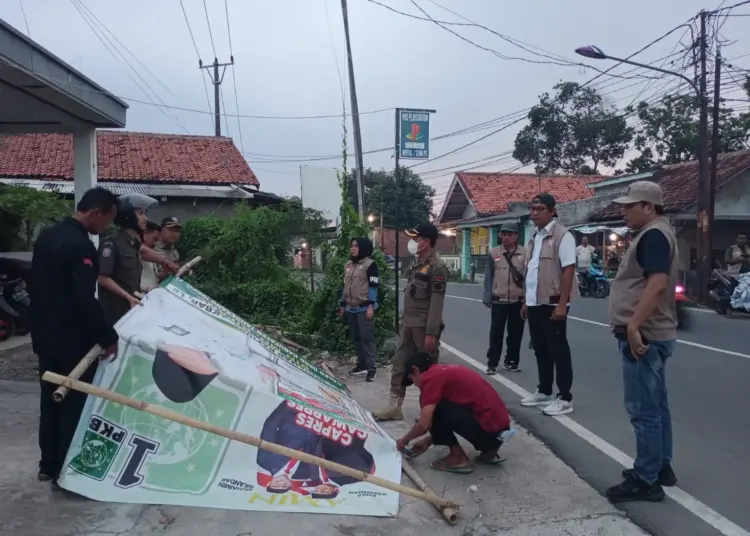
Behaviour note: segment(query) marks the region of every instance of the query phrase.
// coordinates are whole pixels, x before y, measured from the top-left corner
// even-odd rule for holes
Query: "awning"
[[[573,227],[570,229],[583,234],[593,234],[597,233],[606,232],[617,234],[619,236],[625,236],[629,231],[628,227],[624,226],[612,227],[604,225],[597,225],[593,226],[589,225],[585,225],[578,227]]]

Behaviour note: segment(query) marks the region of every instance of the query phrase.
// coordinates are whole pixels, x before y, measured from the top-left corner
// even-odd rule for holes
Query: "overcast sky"
[[[508,60],[471,45],[433,23],[404,17],[365,0],[349,0],[350,26],[360,113],[399,107],[435,108],[438,112],[432,119],[431,136],[448,133],[527,108],[561,79],[583,82],[597,73],[591,69]],[[178,0],[3,0],[2,18],[26,34],[23,6],[32,38],[118,96],[159,103],[140,79],[133,75],[149,96],[128,76],[124,62],[106,49],[73,4],[84,4],[117,39],[108,34],[114,54],[123,53],[163,103],[204,112],[170,110],[130,101],[126,129],[136,131],[213,135],[213,125],[197,55]],[[344,34],[339,0],[228,0],[239,114],[261,116],[294,116],[341,115],[342,100],[336,56],[345,85],[347,111],[349,106]],[[627,56],[703,9],[713,9],[720,0],[530,0],[515,2],[500,0],[435,0],[440,4],[503,34],[574,61],[576,46],[594,43],[613,55]],[[290,195],[299,195],[299,162],[279,162],[341,153],[341,117],[318,119],[240,119],[243,151],[261,181],[261,190]],[[445,170],[423,175],[443,197],[455,171],[511,149],[521,123],[455,154],[419,165],[414,171]],[[394,112],[390,110],[361,117],[363,146],[366,151],[393,145]],[[203,0],[182,0],[203,62],[212,63],[214,54]],[[230,51],[224,0],[205,0],[218,59],[228,62]],[[454,31],[503,55],[542,60],[481,29],[451,26]],[[625,105],[650,81],[602,78],[597,82],[616,104]],[[434,142],[430,150],[433,158],[491,132],[498,127]],[[649,62],[671,53],[683,32],[679,31],[634,59]],[[728,21],[722,33],[734,38],[744,37],[750,18],[735,17]],[[222,88],[228,113],[237,114],[232,72],[228,69]],[[374,168],[392,168],[392,151],[365,155],[364,164]],[[415,1],[436,20],[462,21],[428,0]],[[381,0],[385,5],[423,17],[411,0]],[[728,48],[727,56],[735,58],[749,52],[747,42],[739,42]],[[237,118],[228,117],[228,134],[241,146]],[[506,170],[515,166],[508,158],[479,169]],[[341,159],[305,162],[315,166],[338,167]],[[157,77],[158,81],[126,52],[124,46]],[[663,80],[646,88],[642,96],[658,90]],[[605,69],[612,64],[579,59]],[[750,58],[741,58],[735,63],[750,67]]]

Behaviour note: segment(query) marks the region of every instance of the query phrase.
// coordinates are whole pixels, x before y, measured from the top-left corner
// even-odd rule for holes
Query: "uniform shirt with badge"
[[[130,295],[139,290],[142,274],[142,262],[140,252],[141,240],[124,229],[118,229],[113,235],[102,242],[99,249],[99,275],[109,277]],[[100,285],[99,290],[99,298],[108,320],[114,324],[131,309],[129,302]]]
[[[444,301],[449,273],[447,268],[438,255],[434,254],[410,269],[407,283],[404,289],[404,308],[403,321],[405,327],[420,327],[425,328],[427,335],[439,336],[443,326],[442,318]]]

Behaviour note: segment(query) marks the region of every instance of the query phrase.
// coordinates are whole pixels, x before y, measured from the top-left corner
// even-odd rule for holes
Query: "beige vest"
[[[344,300],[349,307],[360,307],[369,301],[369,281],[367,273],[369,267],[374,261],[368,257],[355,263],[350,260],[346,263],[344,278]]]
[[[492,298],[502,302],[515,302],[521,300],[523,296],[523,288],[518,286],[515,282],[508,263],[504,254],[507,250],[502,246],[498,246],[491,249],[489,253],[494,263],[494,272],[492,288]],[[516,250],[511,256],[511,261],[513,265],[521,274],[525,274],[526,262],[526,258],[525,249],[521,246],[517,246]]]
[[[612,284],[609,300],[610,323],[614,326],[626,326],[631,318],[647,283],[642,267],[637,263],[637,246],[642,236],[650,229],[657,229],[664,234],[670,244],[670,270],[668,284],[656,310],[645,322],[641,328],[641,333],[647,340],[658,341],[674,340],[676,336],[677,317],[675,299],[675,287],[678,274],[678,252],[675,232],[667,218],[659,217],[645,225],[633,239],[621,262],[615,279]]]
[[[559,297],[561,292],[562,269],[559,258],[559,247],[563,237],[569,232],[567,228],[554,221],[549,234],[543,239],[539,259],[537,290],[537,305],[547,305],[551,303],[549,298]],[[527,266],[533,256],[534,250],[535,237],[538,230],[535,230],[528,244],[526,262]],[[570,292],[570,300],[579,295],[578,286],[574,278]]]

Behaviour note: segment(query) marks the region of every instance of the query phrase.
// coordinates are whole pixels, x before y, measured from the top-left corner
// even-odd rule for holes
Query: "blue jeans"
[[[647,353],[636,360],[632,356],[628,342],[624,340],[618,340],[623,362],[624,404],[635,433],[637,454],[634,464],[635,473],[640,479],[649,484],[655,483],[663,465],[671,463],[673,447],[671,417],[669,409],[666,382],[666,361],[672,354],[676,344],[676,340],[662,341],[650,341]]]

